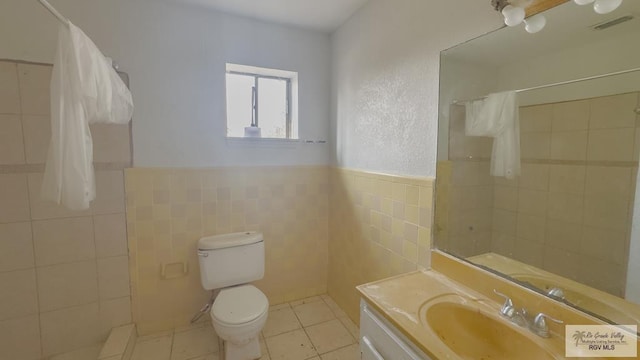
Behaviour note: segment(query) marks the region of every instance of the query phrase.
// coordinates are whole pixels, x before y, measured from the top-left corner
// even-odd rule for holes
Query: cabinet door
[[[411,347],[406,339],[401,335],[389,324],[364,303],[361,303],[361,329],[360,344],[363,360],[430,360],[427,356]]]

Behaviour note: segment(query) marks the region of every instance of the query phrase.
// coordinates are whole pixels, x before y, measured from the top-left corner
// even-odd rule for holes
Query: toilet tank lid
[[[201,238],[198,243],[198,250],[213,250],[233,247],[253,244],[258,243],[263,241],[263,237],[262,233],[252,231],[248,232],[244,232],[211,236]]]

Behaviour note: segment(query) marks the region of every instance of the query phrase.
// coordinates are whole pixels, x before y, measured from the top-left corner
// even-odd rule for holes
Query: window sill
[[[247,137],[226,137],[226,141],[227,145],[233,146],[256,147],[270,147],[291,148],[295,148],[304,141],[297,139],[267,138]]]

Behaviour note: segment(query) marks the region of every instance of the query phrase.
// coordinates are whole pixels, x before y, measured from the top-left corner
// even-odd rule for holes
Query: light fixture
[[[546,25],[546,19],[542,14],[538,14],[536,15],[524,20],[525,25],[525,29],[527,32],[532,34],[541,31]]]
[[[606,14],[611,12],[615,10],[621,5],[623,0],[596,0],[594,4],[594,9],[596,13],[601,14]]]
[[[579,5],[585,5],[589,4],[594,3],[594,11],[599,14],[606,14],[611,12],[615,10],[622,4],[623,0],[574,0],[575,3]]]
[[[511,5],[508,5],[503,8],[501,12],[504,17],[504,23],[508,26],[512,27],[521,24],[525,18],[525,9]]]

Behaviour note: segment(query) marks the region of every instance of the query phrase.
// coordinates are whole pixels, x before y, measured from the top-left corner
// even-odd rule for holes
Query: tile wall
[[[49,115],[49,83],[52,66],[8,61],[0,61],[0,290],[0,360],[34,360],[92,345],[105,340],[111,328],[131,322],[129,281],[126,240],[123,168],[130,164],[130,139],[128,126],[116,125],[91,128],[95,143],[97,196],[90,209],[82,212],[72,212],[53,204],[40,200],[39,193],[50,134]]]
[[[450,106],[450,130],[449,153],[451,161],[441,161],[437,162],[436,197],[437,208],[434,233],[438,240],[439,248],[448,250],[454,253],[465,257],[483,253],[490,251],[492,242],[493,213],[494,201],[494,178],[490,176],[490,159],[492,151],[492,139],[487,137],[474,137],[465,135],[465,109],[461,106]]]
[[[263,232],[265,239],[266,264],[265,278],[255,284],[268,296],[271,305],[325,293],[327,285],[329,190],[329,171],[327,167],[299,167],[268,167],[189,169],[161,169],[135,168],[126,170],[127,215],[132,286],[133,316],[141,335],[184,326],[209,298],[209,294],[201,287],[196,243],[202,236],[254,230]]]
[[[640,146],[639,120],[634,110],[640,106],[639,93],[631,93],[613,96],[521,108],[522,176],[516,181],[509,182],[496,179],[494,202],[494,215],[493,251],[500,253],[619,296],[624,296],[632,212]]]
[[[413,270],[430,267],[430,261],[433,191],[433,178],[414,178],[386,175],[337,168],[331,170],[331,184],[329,232],[329,265],[328,292],[353,320],[358,324],[359,312],[359,296],[355,288],[358,285]]]
[[[464,108],[457,106],[452,108],[451,127],[450,160],[438,163],[438,207],[436,231],[440,246],[464,257],[492,251],[508,256],[619,296],[624,295],[631,221],[640,146],[640,121],[634,110],[640,107],[639,93],[630,93],[605,97],[524,107],[520,110],[522,175],[514,181],[488,177],[491,138],[464,137]]]

